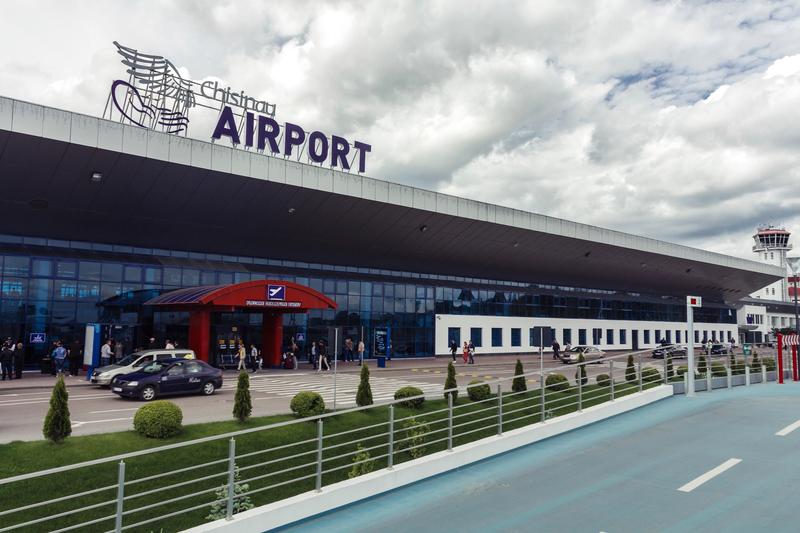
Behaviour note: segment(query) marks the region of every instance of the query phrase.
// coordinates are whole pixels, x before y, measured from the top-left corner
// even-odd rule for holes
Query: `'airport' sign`
[[[285,300],[285,286],[277,285],[268,285],[267,294],[267,299],[271,301],[281,301]]]

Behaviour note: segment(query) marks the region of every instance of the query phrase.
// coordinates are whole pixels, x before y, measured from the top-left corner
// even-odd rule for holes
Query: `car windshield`
[[[135,359],[132,354],[127,356],[117,361],[116,364],[122,366],[127,366],[131,364]]]
[[[143,372],[154,374],[161,372],[164,369],[165,365],[160,362],[156,361],[149,364],[142,369]]]

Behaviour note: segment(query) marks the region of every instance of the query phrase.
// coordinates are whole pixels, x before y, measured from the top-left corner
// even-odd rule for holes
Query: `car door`
[[[199,392],[203,384],[205,376],[205,369],[202,364],[192,360],[187,360],[185,364],[185,371],[187,378],[187,392]]]
[[[161,375],[160,392],[164,394],[176,394],[186,392],[188,388],[188,382],[189,378],[185,371],[185,363],[182,361],[178,361],[163,371]]]

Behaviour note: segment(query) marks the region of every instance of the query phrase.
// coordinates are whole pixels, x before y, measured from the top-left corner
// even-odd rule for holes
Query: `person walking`
[[[239,343],[237,353],[238,366],[237,370],[241,371],[241,370],[245,369],[246,365],[246,351],[243,343]]]
[[[175,348],[175,344],[169,339],[167,339],[165,343],[165,349],[170,350],[174,350]]]
[[[255,344],[251,344],[250,351],[250,357],[251,373],[255,373],[259,368],[258,361],[258,350]]]
[[[359,361],[359,366],[363,365],[364,360],[365,346],[363,339],[360,339],[357,346],[357,349]]]
[[[468,342],[464,340],[462,352],[462,357],[465,364],[468,362],[469,350]]]
[[[2,380],[5,381],[7,377],[9,380],[13,379],[12,369],[13,359],[13,352],[10,343],[7,341],[4,342],[0,351],[0,365],[2,373]]]
[[[561,349],[560,345],[556,339],[554,339],[552,344],[553,358],[555,360],[559,359],[560,347]]]
[[[328,359],[328,351],[326,346],[321,339],[319,342],[319,360],[320,358],[319,369],[322,370],[323,366],[326,371],[330,371],[330,365]]]
[[[24,365],[24,353],[23,344],[20,342],[18,342],[15,349],[13,354],[15,375],[16,379],[21,379]]]
[[[156,337],[150,337],[148,343],[148,349],[158,349],[158,344],[155,338]]]
[[[458,348],[458,344],[456,343],[455,339],[450,339],[449,348],[451,352],[452,360],[452,362],[456,362],[456,353]]]
[[[318,369],[318,362],[317,357],[318,351],[317,342],[311,341],[309,348],[309,361],[314,369]]]
[[[300,349],[299,345],[295,341],[293,336],[290,342],[290,348],[293,366],[293,370],[298,370],[298,357]]]
[[[474,361],[475,347],[472,341],[470,340],[468,344],[468,349],[469,359],[468,364],[474,364]]]
[[[57,374],[63,374],[65,370],[66,363],[67,351],[64,347],[60,341],[59,341],[56,348],[53,352],[51,356],[55,362]],[[107,344],[110,351],[110,339]]]
[[[79,371],[82,365],[83,355],[83,350],[80,343],[76,338],[71,344],[69,351],[69,365],[70,375],[75,376],[79,376]]]
[[[100,362],[101,366],[109,366],[113,352],[112,349],[112,339],[108,338],[106,342],[101,349],[101,355]],[[60,346],[60,341],[57,345]]]
[[[124,355],[124,346],[122,342],[121,341],[117,341],[114,346],[114,362],[119,361],[123,359]]]

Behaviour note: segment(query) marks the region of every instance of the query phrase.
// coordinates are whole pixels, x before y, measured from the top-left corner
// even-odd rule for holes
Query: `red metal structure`
[[[800,342],[800,335],[794,334],[783,335],[779,333],[777,336],[778,354],[777,359],[778,383],[784,383],[784,379],[783,348],[784,344],[789,347],[791,347],[792,357],[792,377],[793,381],[800,381],[800,372],[798,368],[798,345]]]
[[[288,313],[304,313],[311,309],[336,309],[336,303],[321,293],[305,286],[284,281],[270,280],[258,280],[229,285],[203,286],[173,290],[150,300],[144,303],[164,309],[190,312],[189,327],[189,347],[197,353],[198,358],[208,362],[210,358],[212,312],[234,312],[241,311],[263,313],[262,340],[263,344],[262,351],[265,365],[279,366],[281,362],[283,323],[282,315]]]

